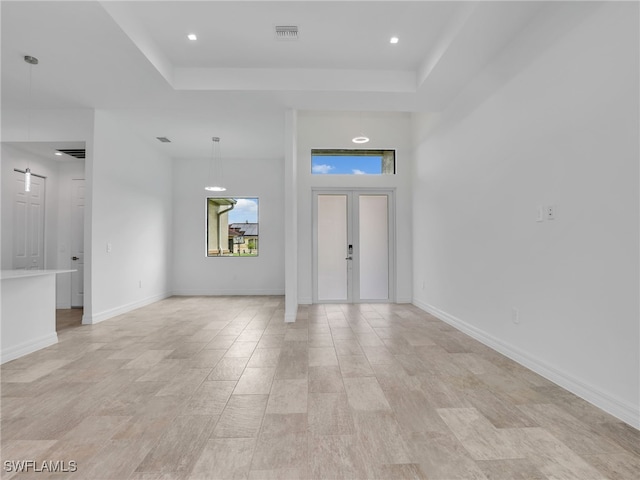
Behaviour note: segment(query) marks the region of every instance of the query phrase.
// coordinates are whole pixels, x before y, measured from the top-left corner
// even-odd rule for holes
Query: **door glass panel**
[[[365,300],[385,300],[389,298],[389,264],[388,255],[389,249],[388,240],[388,197],[384,195],[359,195],[359,273],[360,287],[359,298]]]
[[[347,278],[348,274],[346,257],[347,233],[347,195],[318,195],[317,200],[317,287],[318,301],[348,300],[348,285]]]

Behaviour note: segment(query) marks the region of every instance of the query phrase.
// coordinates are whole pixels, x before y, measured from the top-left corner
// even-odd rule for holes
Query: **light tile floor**
[[[133,480],[241,479],[524,479],[640,479],[640,432],[627,425],[411,305],[321,305],[302,307],[296,324],[284,325],[282,297],[174,297],[104,322],[59,331],[60,343],[2,366],[2,479],[42,479],[53,478]],[[38,468],[60,461],[59,468],[77,464],[77,473],[8,473],[6,461],[34,460]]]

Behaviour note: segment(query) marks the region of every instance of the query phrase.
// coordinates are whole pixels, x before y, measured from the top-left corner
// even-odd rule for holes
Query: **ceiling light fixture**
[[[389,41],[392,44],[397,44],[399,42],[399,38],[395,36],[392,36]]]
[[[55,152],[54,155],[57,156],[61,156],[64,154],[61,152]]]
[[[29,167],[27,167],[25,171],[25,192],[30,192],[31,188],[31,172]]]
[[[196,41],[197,39],[197,35],[192,33],[190,34],[188,34],[187,37],[190,41]]]
[[[208,183],[204,190],[215,192],[221,192],[226,191],[226,188],[222,186],[222,163],[220,151],[220,137],[212,137],[212,152],[209,170]]]

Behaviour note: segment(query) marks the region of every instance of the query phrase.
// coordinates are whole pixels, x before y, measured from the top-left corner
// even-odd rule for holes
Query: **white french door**
[[[313,192],[313,291],[315,303],[342,303],[385,302],[394,301],[393,282],[394,274],[393,237],[394,225],[393,190],[368,190],[318,190]]]

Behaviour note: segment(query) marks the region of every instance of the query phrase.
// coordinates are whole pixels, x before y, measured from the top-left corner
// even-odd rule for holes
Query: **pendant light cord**
[[[30,142],[31,117],[32,103],[32,78],[33,64],[29,64],[29,88],[28,92],[27,113],[27,142]]]
[[[28,87],[27,110],[27,143],[29,143],[31,139],[31,121],[33,101],[32,100],[32,89],[33,79],[32,81],[33,66],[38,64],[39,62],[37,58],[32,56],[27,55],[24,57],[24,61],[29,64],[29,76]],[[27,161],[27,169],[29,170],[30,161],[28,156]]]
[[[212,185],[213,173],[215,157],[215,142],[212,142],[211,153],[211,157],[209,161],[209,162],[208,185]]]

